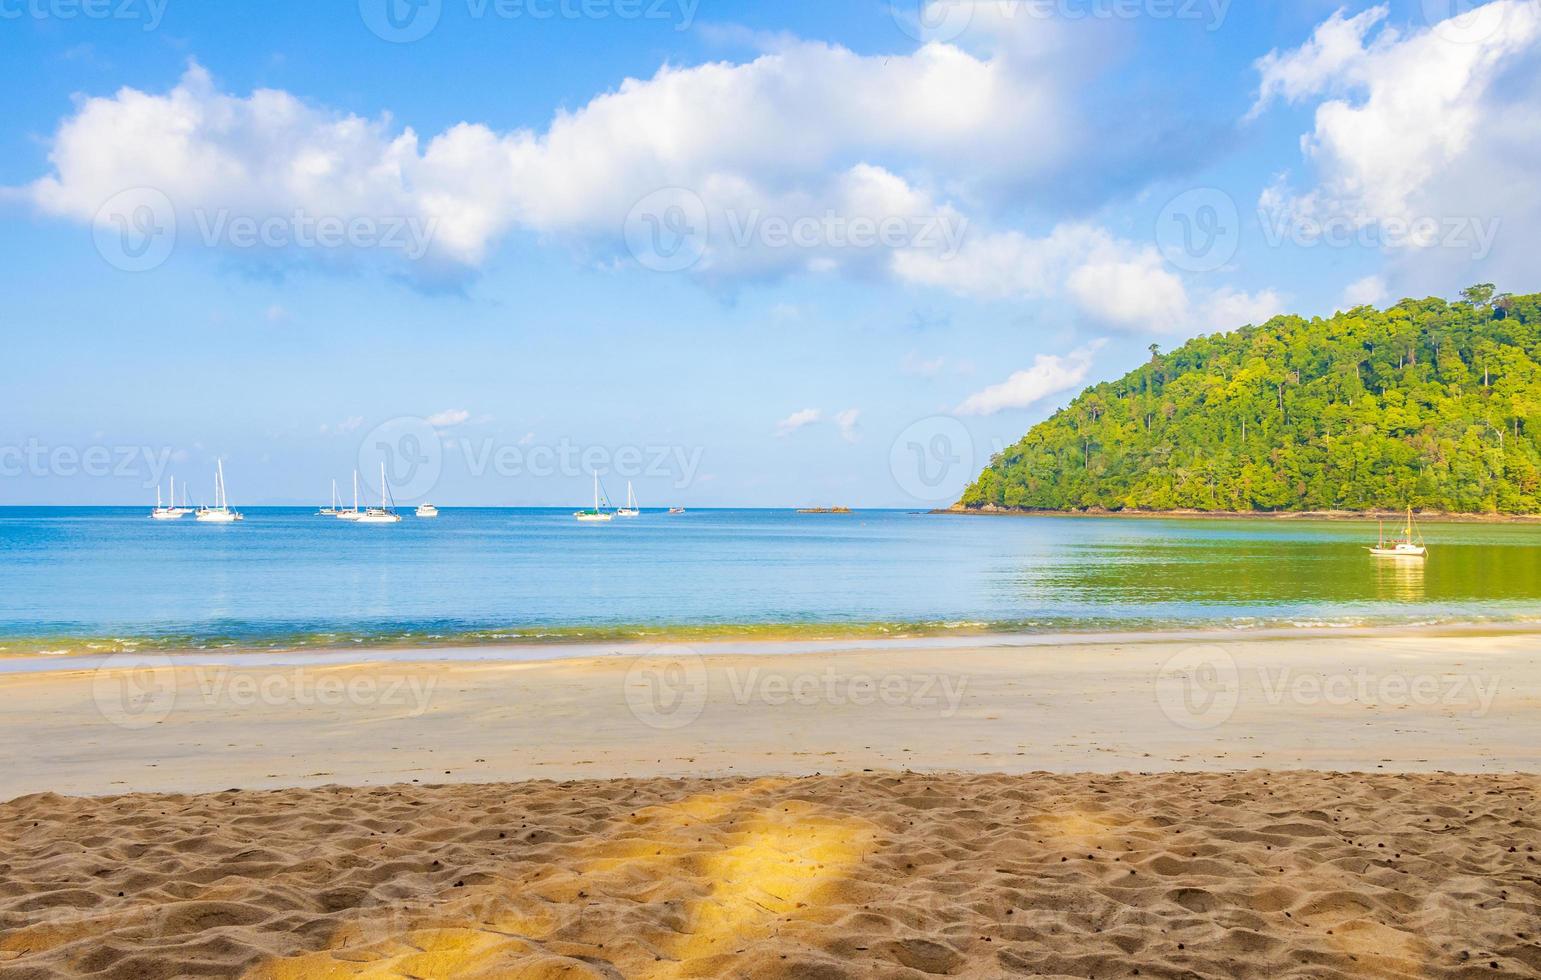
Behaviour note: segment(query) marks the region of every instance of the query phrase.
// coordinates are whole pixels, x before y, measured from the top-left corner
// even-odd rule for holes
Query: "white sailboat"
[[[628,481],[627,488],[627,503],[625,507],[617,510],[616,515],[620,517],[639,517],[641,512],[638,506],[631,481]]]
[[[382,461],[380,469],[381,487],[381,506],[368,508],[364,513],[356,518],[357,522],[363,524],[393,524],[402,521],[401,516],[394,511],[390,498],[388,485],[386,481],[386,467]]]
[[[156,506],[151,515],[154,520],[176,520],[192,512],[187,507],[177,507],[175,496],[175,479],[172,475],[170,486],[170,503],[163,505],[158,484]],[[184,496],[186,491],[184,486]]]
[[[330,506],[322,508],[317,512],[317,516],[337,517],[340,513],[336,481],[332,480],[332,493]]]
[[[338,510],[335,515],[338,519],[350,521],[358,521],[362,515],[359,505],[358,473],[355,469],[353,476],[353,505],[351,509]]]
[[[195,521],[209,523],[231,523],[244,520],[243,514],[229,509],[221,458],[217,463],[214,503],[212,507],[199,508],[195,516]]]
[[[169,507],[163,505],[160,488],[157,484],[156,491],[156,505],[151,514],[152,519],[159,520],[176,520],[184,515],[173,506]]]
[[[175,494],[175,480],[173,475],[171,479],[169,509],[174,516],[179,518],[186,515],[194,512],[188,503],[187,496],[187,489],[184,482],[183,504],[179,507],[176,503]]]
[[[597,471],[594,475],[594,507],[590,510],[582,510],[575,512],[574,517],[581,522],[608,522],[614,519],[614,514],[605,512],[601,507],[601,491]]]
[[[1421,559],[1426,558],[1428,550],[1422,538],[1421,532],[1417,533],[1415,541],[1415,525],[1410,505],[1407,511],[1405,526],[1401,538],[1389,542],[1385,539],[1383,522],[1378,546],[1368,548],[1371,555],[1378,558],[1392,558]]]

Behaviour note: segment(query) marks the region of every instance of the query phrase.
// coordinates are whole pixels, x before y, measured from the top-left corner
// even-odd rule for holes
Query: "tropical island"
[[[1508,296],[1483,283],[1463,291],[1461,301],[1407,299],[1383,311],[1366,305],[1325,319],[1283,315],[1257,326],[1196,338],[1167,354],[1152,344],[1150,361],[1116,381],[1094,385],[997,456],[952,508],[954,512],[1194,513],[1199,514],[1366,513],[1399,511],[1409,505],[1423,513],[1497,517],[1541,514],[1541,294]]]

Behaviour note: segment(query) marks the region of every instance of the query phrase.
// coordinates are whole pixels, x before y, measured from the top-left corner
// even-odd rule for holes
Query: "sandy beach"
[[[197,657],[119,656],[97,669],[7,675],[0,710],[0,800],[28,793],[196,792],[300,786],[670,776],[804,775],[869,769],[1020,773],[1285,769],[1411,772],[1541,772],[1541,638],[1530,634],[1452,635],[1412,631],[1341,637],[1119,641],[1026,646],[848,648],[756,655],[712,654],[710,646],[617,648],[617,656],[543,661],[413,661],[409,650],[391,661],[353,665],[232,657],[223,664],[201,663]]]
[[[1405,977],[1535,976],[1541,969],[1538,779],[1526,776],[1254,774],[993,776],[890,774],[737,780],[666,779],[233,792],[198,796],[28,797],[0,806],[6,891],[0,901],[0,976],[497,977],[919,978],[924,976]]]
[[[1535,804],[1541,781],[1541,640],[1534,636],[1402,632],[1369,636],[1118,640],[1022,647],[978,644],[713,655],[708,647],[623,649],[614,656],[540,661],[391,660],[353,665],[294,658],[115,657],[96,669],[7,673],[0,736],[8,758],[0,779],[0,976],[765,977],[1077,976],[1416,977],[1533,976],[1541,972],[1541,827]]]

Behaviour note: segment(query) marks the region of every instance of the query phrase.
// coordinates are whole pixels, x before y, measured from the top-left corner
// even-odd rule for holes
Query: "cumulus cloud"
[[[778,422],[776,426],[776,433],[778,437],[784,437],[800,429],[818,422],[822,419],[822,412],[817,409],[809,408],[795,412]]]
[[[1388,18],[1389,6],[1381,5],[1349,18],[1341,8],[1318,27],[1308,41],[1299,48],[1288,52],[1272,51],[1255,62],[1261,78],[1258,94],[1249,116],[1255,118],[1276,98],[1292,103],[1330,88],[1336,88],[1356,77],[1363,62],[1365,38],[1373,28]]]
[[[1385,302],[1389,296],[1389,289],[1384,278],[1378,275],[1371,275],[1355,281],[1345,288],[1341,305],[1345,309],[1352,309],[1367,305],[1379,305]]]
[[[959,36],[889,53],[860,54],[839,46],[784,37],[748,61],[664,66],[649,78],[629,78],[574,110],[559,112],[544,129],[501,131],[470,121],[427,135],[383,117],[363,118],[269,88],[242,95],[221,91],[207,70],[193,63],[170,92],[127,89],[83,100],[49,140],[50,171],[23,191],[45,213],[85,222],[103,222],[103,203],[134,187],[163,191],[175,212],[179,245],[200,242],[255,258],[265,250],[234,247],[228,238],[242,220],[277,224],[284,239],[316,237],[285,222],[333,219],[374,222],[344,253],[380,255],[425,278],[462,275],[480,266],[504,235],[523,230],[569,246],[597,266],[648,264],[629,234],[698,236],[685,268],[705,282],[726,283],[798,274],[888,277],[980,296],[1032,296],[1056,290],[1097,230],[1070,224],[1038,240],[1017,232],[976,232],[966,210],[1004,214],[1003,204],[1060,199],[1070,180],[1112,192],[1133,160],[1171,161],[1170,136],[1123,127],[1112,136],[1092,124],[1080,68],[1105,26],[993,12],[986,3]],[[668,187],[682,195],[654,214],[644,202]],[[288,248],[284,256],[327,262],[333,250]]]
[[[1107,328],[1134,334],[1189,332],[1204,328],[1241,325],[1223,322],[1231,315],[1244,314],[1243,323],[1265,308],[1271,315],[1282,306],[1281,298],[1270,290],[1253,295],[1218,286],[1194,291],[1168,266],[1154,245],[1143,245],[1113,236],[1101,228],[1082,223],[1066,223],[1040,238],[1014,231],[970,236],[956,259],[914,249],[894,255],[895,272],[901,279],[943,288],[960,295],[988,299],[1062,299]]]
[[[1422,269],[1432,278],[1448,279],[1479,268],[1484,278],[1534,279],[1541,266],[1533,241],[1541,225],[1541,10],[1534,0],[1494,0],[1461,15],[1419,29],[1399,30],[1388,24],[1384,5],[1350,18],[1335,13],[1297,50],[1271,53],[1256,64],[1261,75],[1255,114],[1276,101],[1316,105],[1313,128],[1302,137],[1303,153],[1314,174],[1314,184],[1301,191],[1283,184],[1266,190],[1259,205],[1277,221],[1336,222],[1357,231],[1353,241],[1386,248],[1405,276]]]
[[[260,89],[245,97],[220,91],[207,71],[194,63],[171,91],[159,95],[125,87],[112,96],[85,99],[59,127],[50,144],[51,173],[29,186],[30,197],[46,212],[90,222],[106,200],[128,188],[154,187],[168,194],[185,220],[194,209],[264,217],[304,210],[316,215],[411,217],[434,229],[431,251],[448,262],[479,265],[495,241],[513,228],[613,242],[632,206],[653,190],[677,185],[698,193],[717,217],[725,211],[820,215],[837,204],[841,214],[908,214],[917,203],[901,183],[873,178],[891,166],[945,173],[959,188],[1001,179],[1047,181],[1070,164],[1088,133],[1069,106],[1071,92],[1046,65],[1016,61],[1008,51],[981,57],[949,44],[923,44],[906,54],[860,55],[837,45],[790,41],[745,63],[714,62],[690,67],[666,65],[649,79],[630,78],[575,111],[559,113],[544,131],[500,131],[468,121],[426,138],[385,118],[368,119],[313,104],[281,90]]]
[[[1081,386],[1091,369],[1095,353],[1104,345],[1100,340],[1062,356],[1041,354],[1036,356],[1032,367],[1014,373],[1004,382],[989,387],[970,396],[955,410],[958,415],[991,415],[1010,409],[1028,408],[1048,397]]]

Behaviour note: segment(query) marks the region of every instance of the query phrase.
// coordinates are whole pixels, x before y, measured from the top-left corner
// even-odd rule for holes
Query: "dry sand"
[[[393,663],[297,666],[118,660],[101,670],[0,675],[0,798],[33,793],[0,805],[0,976],[751,977],[1430,977],[1541,976],[1541,823],[1541,644],[1535,636],[1404,636],[877,650],[699,658],[688,652],[539,663]]]
[[[83,974],[108,977],[243,975],[254,977],[712,977],[801,978],[1060,975],[1082,977],[1476,977],[1541,975],[1541,833],[1535,776],[1254,774],[993,776],[884,774],[753,780],[644,780],[235,792],[200,796],[26,797],[1,806],[0,978]]]

